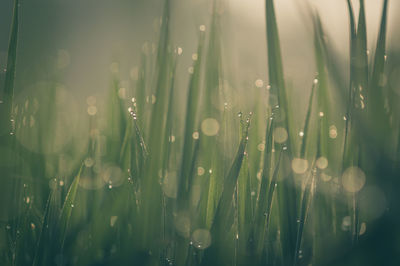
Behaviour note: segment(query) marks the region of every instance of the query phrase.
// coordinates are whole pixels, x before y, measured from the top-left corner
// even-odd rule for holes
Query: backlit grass
[[[231,81],[225,70],[224,53],[226,46],[221,39],[222,27],[219,1],[214,1],[209,23],[197,27],[198,46],[187,74],[177,70],[184,51],[171,38],[171,0],[165,0],[159,31],[158,45],[151,49],[147,43],[143,50],[135,84],[124,88],[118,69],[118,62],[112,62],[110,69],[110,86],[105,102],[101,103],[93,96],[88,97],[81,115],[73,115],[77,104],[67,99],[68,93],[58,85],[57,80],[50,79],[37,91],[27,92],[25,98],[14,99],[14,80],[18,73],[18,57],[19,1],[15,0],[4,85],[0,107],[0,142],[1,202],[0,265],[334,265],[399,265],[399,234],[396,223],[399,219],[396,190],[399,184],[400,134],[397,73],[399,68],[398,51],[387,51],[387,16],[389,0],[382,1],[382,12],[376,47],[368,51],[365,3],[361,0],[359,10],[354,9],[350,0],[346,2],[349,20],[349,53],[348,77],[344,77],[336,60],[342,55],[336,53],[317,11],[307,8],[308,14],[312,19],[315,76],[310,78],[310,94],[305,94],[307,106],[298,104],[286,79],[279,34],[279,26],[273,0],[265,0],[267,56],[268,68],[268,83],[257,79],[254,86],[262,90],[263,97],[256,97],[253,104],[242,110],[234,102],[245,103],[253,95],[240,93],[226,85]],[[183,75],[190,75],[185,91],[178,90],[177,79]],[[305,111],[301,131],[296,130],[296,112]]]

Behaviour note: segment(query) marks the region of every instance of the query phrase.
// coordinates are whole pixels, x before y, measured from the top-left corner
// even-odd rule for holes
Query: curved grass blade
[[[264,159],[262,179],[261,182],[259,196],[257,203],[257,208],[255,220],[255,228],[254,237],[259,240],[256,240],[257,246],[256,252],[257,254],[261,253],[262,249],[262,245],[265,231],[266,217],[264,214],[268,204],[268,186],[271,180],[269,180],[272,161],[272,157],[271,153],[273,146],[273,133],[272,135],[274,121],[270,119],[269,125],[266,131],[266,143],[264,151]]]
[[[218,256],[221,245],[226,236],[226,233],[230,230],[231,226],[229,226],[232,208],[232,203],[238,179],[243,162],[244,155],[248,140],[248,130],[250,123],[249,118],[246,122],[245,128],[235,157],[229,171],[224,179],[222,193],[217,205],[211,227],[211,234],[215,240],[209,249],[207,249],[202,260],[202,265],[209,265],[213,262],[219,261]]]
[[[245,149],[248,141],[247,136],[250,123],[249,121],[245,130],[245,134],[243,135],[238,148],[235,158],[227,175],[224,180],[224,184],[222,194],[220,199],[216,210],[214,220],[211,229],[212,232],[218,232],[225,227],[226,217],[228,217],[228,214],[231,207],[232,199],[237,182],[238,177],[241,169],[244,156]]]
[[[300,245],[301,245],[304,228],[304,225],[306,221],[308,215],[310,203],[312,198],[312,192],[315,180],[316,173],[316,169],[314,168],[310,173],[308,177],[306,182],[306,186],[301,200],[300,211],[300,215],[297,221],[298,225],[296,241],[296,244],[293,263],[294,266],[298,265],[299,261],[298,261],[300,253]]]
[[[44,212],[42,224],[36,247],[34,260],[33,261],[33,266],[40,265],[46,265],[53,256],[58,252],[59,244],[57,236],[58,233],[60,213],[60,204],[61,206],[60,198],[61,194],[60,191],[60,187],[56,185],[54,188],[52,188],[48,198]],[[47,247],[47,243],[53,243],[55,244]]]
[[[266,238],[265,238],[268,233],[270,222],[271,213],[273,202],[273,200],[277,184],[282,155],[282,151],[280,151],[271,180],[271,181],[269,185],[268,192],[266,193],[267,197],[265,207],[265,209],[260,209],[259,212],[260,215],[264,216],[264,218],[261,225],[260,224],[261,235],[260,239],[258,242],[258,249],[261,251],[263,243],[265,243]]]
[[[9,119],[12,119],[13,100],[14,94],[14,88],[16,67],[17,55],[18,36],[19,28],[19,0],[14,0],[13,14],[13,18],[11,28],[11,32],[9,41],[7,61],[6,72],[3,95],[2,104],[0,104],[0,131],[7,130],[7,133],[13,130],[13,126]],[[0,133],[5,133],[4,131]]]
[[[310,125],[311,121],[311,117],[313,108],[313,100],[315,92],[315,90],[318,86],[318,82],[313,82],[312,89],[310,95],[307,113],[306,115],[304,127],[304,134],[300,150],[300,158],[307,158],[307,153],[310,146],[309,141],[310,141],[309,136],[311,133]]]
[[[78,173],[71,184],[65,199],[64,202],[63,206],[60,213],[60,234],[61,248],[63,247],[68,225],[74,205],[75,200],[79,185],[80,178],[83,167],[83,164],[80,168]]]

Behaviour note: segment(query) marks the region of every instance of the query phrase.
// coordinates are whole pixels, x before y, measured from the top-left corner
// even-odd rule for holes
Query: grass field
[[[334,47],[317,11],[306,5],[305,14],[312,22],[313,47],[314,55],[310,64],[315,67],[315,76],[309,78],[309,87],[303,96],[307,105],[299,104],[290,81],[286,79],[280,40],[278,17],[273,0],[265,0],[265,31],[267,58],[258,58],[267,62],[268,80],[256,79],[247,91],[235,91],[223,57],[227,44],[220,41],[224,29],[221,22],[220,1],[214,1],[206,25],[197,26],[197,48],[187,74],[179,70],[184,51],[171,37],[171,0],[159,1],[163,6],[156,45],[145,44],[140,52],[140,65],[131,73],[133,80],[127,87],[120,75],[120,66],[117,61],[110,63],[110,87],[104,100],[88,94],[86,102],[75,100],[67,90],[59,85],[57,69],[40,85],[14,98],[15,80],[18,76],[18,48],[22,15],[19,11],[20,0],[14,0],[14,5],[0,107],[0,265],[319,265],[400,265],[400,214],[398,190],[400,186],[400,131],[399,86],[400,53],[395,49],[387,49],[389,0],[382,0],[378,35],[368,37],[377,41],[372,50],[368,48],[367,19],[364,0],[357,1],[357,9],[347,0],[349,26],[347,65],[344,71],[338,61],[341,57]],[[177,87],[177,80],[184,75],[190,75],[184,91]],[[298,113],[304,113],[299,123]]]

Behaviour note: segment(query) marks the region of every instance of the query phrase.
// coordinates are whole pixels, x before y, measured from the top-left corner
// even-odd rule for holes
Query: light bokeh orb
[[[203,133],[207,136],[214,136],[218,134],[220,127],[220,126],[217,120],[213,118],[207,118],[203,120],[201,124],[201,129]]]
[[[208,229],[196,229],[192,234],[192,241],[194,246],[199,249],[204,249],[208,248],[211,244],[211,235]]]
[[[365,173],[359,168],[357,167],[348,167],[344,172],[342,176],[342,183],[345,190],[352,193],[360,191],[363,187],[365,185],[366,179]]]

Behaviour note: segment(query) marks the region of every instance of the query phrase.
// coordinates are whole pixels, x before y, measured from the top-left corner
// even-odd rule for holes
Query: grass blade
[[[377,131],[379,138],[384,137],[389,128],[389,124],[388,117],[384,108],[384,83],[381,81],[384,75],[385,67],[386,45],[387,20],[388,0],[384,0],[381,20],[379,34],[376,46],[375,57],[374,56],[372,71],[370,83],[368,90],[368,94],[367,101],[368,116],[371,120],[374,125],[373,128]]]
[[[200,93],[200,69],[202,65],[202,58],[204,42],[204,35],[201,31],[197,54],[199,58],[195,62],[193,68],[193,73],[190,79],[189,88],[187,99],[186,115],[184,133],[184,140],[181,163],[178,194],[178,200],[187,199],[190,188],[190,183],[189,166],[193,156],[193,146],[194,140],[192,136],[198,126],[198,109]]]
[[[64,202],[63,206],[60,213],[60,226],[59,231],[60,229],[60,233],[61,249],[63,246],[66,235],[68,225],[74,205],[75,200],[79,185],[80,177],[83,168],[82,164],[78,173],[71,184],[65,199]]]
[[[14,94],[14,88],[16,67],[17,55],[18,36],[19,28],[19,0],[14,0],[13,16],[11,28],[11,32],[9,41],[6,71],[2,103],[0,105],[0,134],[12,132],[14,131],[12,123],[10,123],[10,119],[12,119],[13,100]]]

